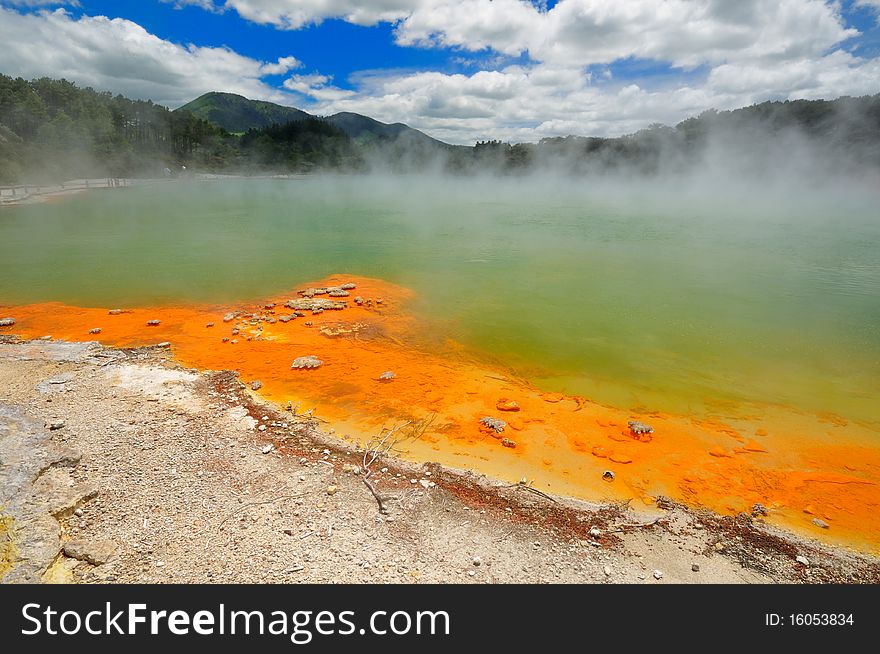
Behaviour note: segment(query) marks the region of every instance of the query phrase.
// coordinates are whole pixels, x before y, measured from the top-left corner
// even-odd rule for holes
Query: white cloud
[[[210,90],[223,90],[251,97],[285,103],[290,101],[289,95],[263,82],[263,76],[285,73],[300,63],[293,57],[280,58],[276,63],[267,63],[243,56],[227,48],[184,46],[161,39],[128,20],[86,16],[76,19],[63,9],[24,14],[0,7],[0,69],[6,74],[29,78],[41,76],[62,77],[78,83],[136,98],[150,99],[174,108]]]
[[[41,7],[53,5],[54,6],[66,5],[73,6],[79,6],[80,4],[78,0],[0,0],[0,4],[4,4],[23,7]]]
[[[295,75],[285,80],[283,84],[284,88],[301,94],[318,101],[334,102],[355,95],[353,91],[341,89],[330,84],[332,78],[324,75],[316,74],[309,74],[307,75]]]
[[[301,68],[304,64],[298,60],[293,56],[279,58],[275,64],[264,64],[261,68],[262,75],[282,75],[293,69]]]
[[[562,0],[550,12],[519,0],[378,0],[370,3],[344,0],[176,0],[180,3],[234,9],[249,20],[289,29],[335,16],[357,23],[395,22],[395,39],[402,45],[446,45],[469,51],[485,50],[474,62],[499,61],[495,53],[529,54],[529,63],[467,74],[390,70],[353,75],[354,90],[343,88],[318,70],[305,74],[301,61],[289,55],[274,62],[258,61],[227,49],[174,44],[154,36],[131,21],[85,16],[77,20],[62,10],[23,14],[0,8],[0,71],[27,77],[49,75],[176,106],[208,90],[221,90],[296,106],[321,115],[350,110],[387,122],[404,122],[451,143],[468,143],[487,138],[518,141],[568,134],[614,135],[634,131],[654,122],[674,123],[708,108],[733,108],[769,99],[815,98],[877,93],[880,59],[864,59],[836,48],[855,33],[844,24],[838,3],[815,0],[665,0],[602,1],[598,0]],[[643,80],[612,75],[609,66],[628,58],[643,58],[683,69],[649,88]],[[268,84],[265,77],[286,75],[281,89]]]

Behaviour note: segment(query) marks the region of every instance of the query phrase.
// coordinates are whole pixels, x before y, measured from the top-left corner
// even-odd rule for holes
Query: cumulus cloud
[[[319,74],[309,74],[307,75],[295,75],[285,80],[283,86],[287,89],[319,101],[337,101],[355,95],[353,91],[341,89],[330,84],[333,78]]]
[[[709,108],[732,108],[770,99],[816,98],[877,93],[880,61],[856,56],[840,47],[858,33],[844,22],[839,2],[816,0],[626,0],[561,0],[548,11],[544,3],[519,0],[226,0],[172,0],[220,11],[233,10],[247,20],[291,30],[333,17],[363,25],[392,22],[397,44],[412,47],[451,47],[480,65],[467,68],[468,74],[431,71],[374,71],[354,75],[343,85],[316,69],[306,74],[299,59],[288,56],[271,63],[254,60],[224,48],[179,45],[157,38],[130,21],[85,16],[77,20],[63,10],[22,14],[6,9],[0,17],[0,69],[25,76],[58,75],[136,97],[147,97],[175,106],[209,90],[223,90],[304,108],[317,114],[356,111],[386,122],[404,122],[451,143],[469,143],[486,138],[520,141],[567,134],[617,135],[637,130],[655,122],[673,123]],[[636,59],[663,64],[670,69],[662,85],[611,71],[615,64]],[[266,76],[286,76],[280,88],[266,82]],[[503,64],[524,54],[517,66]],[[880,0],[861,0],[860,4],[879,5]]]
[[[161,39],[129,20],[87,16],[76,19],[64,9],[24,14],[0,7],[0,68],[4,73],[29,78],[42,76],[61,77],[100,89],[121,93],[130,97],[148,99],[174,107],[182,104],[205,92],[223,90],[251,97],[286,103],[291,97],[261,79],[268,75],[286,73],[300,63],[293,57],[280,58],[276,63],[263,62],[243,56],[227,48],[180,45]]]
[[[282,75],[293,69],[301,68],[304,64],[298,60],[293,56],[279,58],[275,64],[270,63],[264,64],[261,68],[261,72],[265,75]]]

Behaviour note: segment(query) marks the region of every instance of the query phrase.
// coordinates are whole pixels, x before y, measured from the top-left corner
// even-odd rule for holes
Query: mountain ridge
[[[362,142],[376,139],[387,140],[396,140],[401,138],[426,145],[451,146],[403,123],[384,123],[368,116],[351,112],[341,112],[328,116],[318,116],[297,108],[260,100],[253,100],[237,94],[215,91],[210,91],[173,111],[180,112],[186,111],[232,133],[242,133],[250,129],[261,129],[275,124],[280,125],[290,122],[312,118],[322,119],[337,127],[357,141]]]

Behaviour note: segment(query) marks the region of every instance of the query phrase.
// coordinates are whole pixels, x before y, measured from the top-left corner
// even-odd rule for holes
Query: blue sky
[[[731,108],[769,99],[832,97],[880,92],[880,0],[825,2],[821,0],[667,0],[564,0],[544,3],[519,0],[109,0],[0,0],[0,72],[12,75],[65,77],[81,84],[177,106],[209,90],[223,90],[295,106],[323,115],[342,110],[357,111],[388,122],[403,121],[449,142],[467,143],[486,138],[526,142],[563,134],[620,134],[657,122],[673,123],[707,108]]]

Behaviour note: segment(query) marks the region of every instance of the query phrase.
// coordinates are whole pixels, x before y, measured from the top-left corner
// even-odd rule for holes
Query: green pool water
[[[59,202],[0,209],[0,305],[55,300],[89,306],[253,300],[338,272],[382,278],[414,289],[419,295],[413,309],[427,319],[434,333],[447,335],[503,363],[548,390],[564,390],[617,406],[704,413],[719,409],[748,412],[761,405],[778,404],[810,412],[833,412],[877,427],[880,416],[880,192],[851,185],[816,189],[793,186],[759,189],[673,181],[601,183],[560,179],[484,179],[380,178],[352,176],[285,180],[230,180],[162,183],[146,187],[88,192]]]

